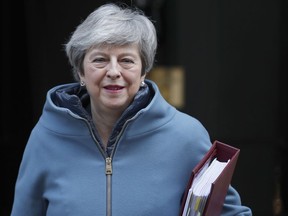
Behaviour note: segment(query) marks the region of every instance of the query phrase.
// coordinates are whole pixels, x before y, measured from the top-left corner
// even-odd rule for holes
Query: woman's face
[[[142,64],[138,48],[138,46],[134,44],[119,46],[108,46],[94,47],[88,50],[84,58],[83,65],[84,73],[80,77],[81,81],[85,82],[87,90],[91,98],[92,106],[99,112],[116,111],[123,112],[131,102],[139,89],[141,82],[144,81],[145,75],[141,76]]]

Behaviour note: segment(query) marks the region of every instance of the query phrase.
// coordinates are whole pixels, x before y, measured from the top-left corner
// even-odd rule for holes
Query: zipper
[[[140,115],[141,111],[135,115],[131,118],[126,121],[123,126],[115,141],[115,145],[112,151],[110,156],[104,151],[97,140],[89,123],[86,119],[79,116],[71,112],[70,113],[72,116],[78,119],[85,121],[89,129],[93,139],[102,155],[105,160],[105,164],[106,184],[106,216],[112,216],[112,159],[114,155],[115,150],[120,139],[128,124],[129,123]]]
[[[106,216],[111,216],[112,214],[112,159],[111,157],[107,157],[105,161],[106,161],[105,167],[106,173]]]
[[[95,137],[92,128],[89,123],[86,119],[81,117],[77,115],[72,112],[69,112],[70,115],[77,119],[83,120],[87,125],[88,127],[93,140],[94,140],[98,149],[105,160],[105,165],[106,183],[106,216],[111,216],[112,214],[112,193],[111,189],[112,181],[112,158],[108,156],[108,155],[103,149],[100,145],[100,144]]]
[[[107,156],[105,160],[106,164],[105,165],[106,183],[106,216],[112,216],[112,172],[113,174],[112,167],[112,161],[115,151],[116,148],[120,139],[128,124],[128,123],[138,116],[137,114],[132,118],[127,120],[124,124],[122,128],[115,141],[115,145],[112,151],[110,156]]]
[[[112,158],[111,157],[107,157],[106,160],[106,175],[112,175]]]
[[[112,216],[112,157],[107,154],[100,145],[95,136],[91,127],[89,123],[86,119],[83,118],[83,119],[86,123],[87,124],[90,131],[91,135],[103,157],[105,160],[105,165],[106,183],[106,216]]]
[[[109,157],[106,153],[107,156],[105,160],[106,164],[105,163],[106,182],[106,216],[112,216],[112,172],[113,174],[112,167],[112,161],[115,151],[116,148],[120,139],[128,124],[138,116],[142,112],[139,112],[131,118],[126,121],[123,126],[115,141],[115,145],[112,151],[110,156]]]

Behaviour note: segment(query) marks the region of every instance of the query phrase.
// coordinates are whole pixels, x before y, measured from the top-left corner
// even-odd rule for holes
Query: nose
[[[106,76],[112,79],[116,79],[120,77],[121,75],[121,69],[117,61],[111,61],[108,66],[106,75],[108,75]]]

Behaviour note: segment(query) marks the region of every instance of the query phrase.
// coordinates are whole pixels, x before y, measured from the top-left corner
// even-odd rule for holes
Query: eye
[[[98,58],[94,58],[93,61],[93,62],[98,63],[102,63],[108,61],[103,57],[96,57]]]
[[[99,68],[104,68],[107,64],[108,60],[109,61],[106,57],[100,56],[97,57],[96,55],[96,57],[92,59],[92,62],[95,67],[101,69]]]
[[[124,63],[131,64],[129,63],[133,64],[134,62],[132,59],[128,58],[124,58],[120,61]]]

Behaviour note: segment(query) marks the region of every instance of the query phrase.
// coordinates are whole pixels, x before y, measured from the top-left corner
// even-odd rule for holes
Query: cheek
[[[91,66],[88,66],[84,68],[84,76],[86,80],[86,82],[97,82],[101,80],[104,76],[105,74],[98,69],[95,69],[95,68]]]
[[[130,80],[131,84],[131,88],[130,89],[131,93],[135,93],[139,90],[141,82],[141,78],[142,77],[138,76]]]
[[[128,73],[123,73],[122,75],[124,79],[125,79],[133,84],[134,84],[138,85],[141,81],[142,76],[141,73],[141,68],[138,69],[137,67],[137,69],[126,72]]]
[[[95,67],[94,69],[93,65],[89,64],[84,64],[83,69],[84,69],[84,73],[88,75],[89,74],[93,73],[94,70],[95,72]]]

